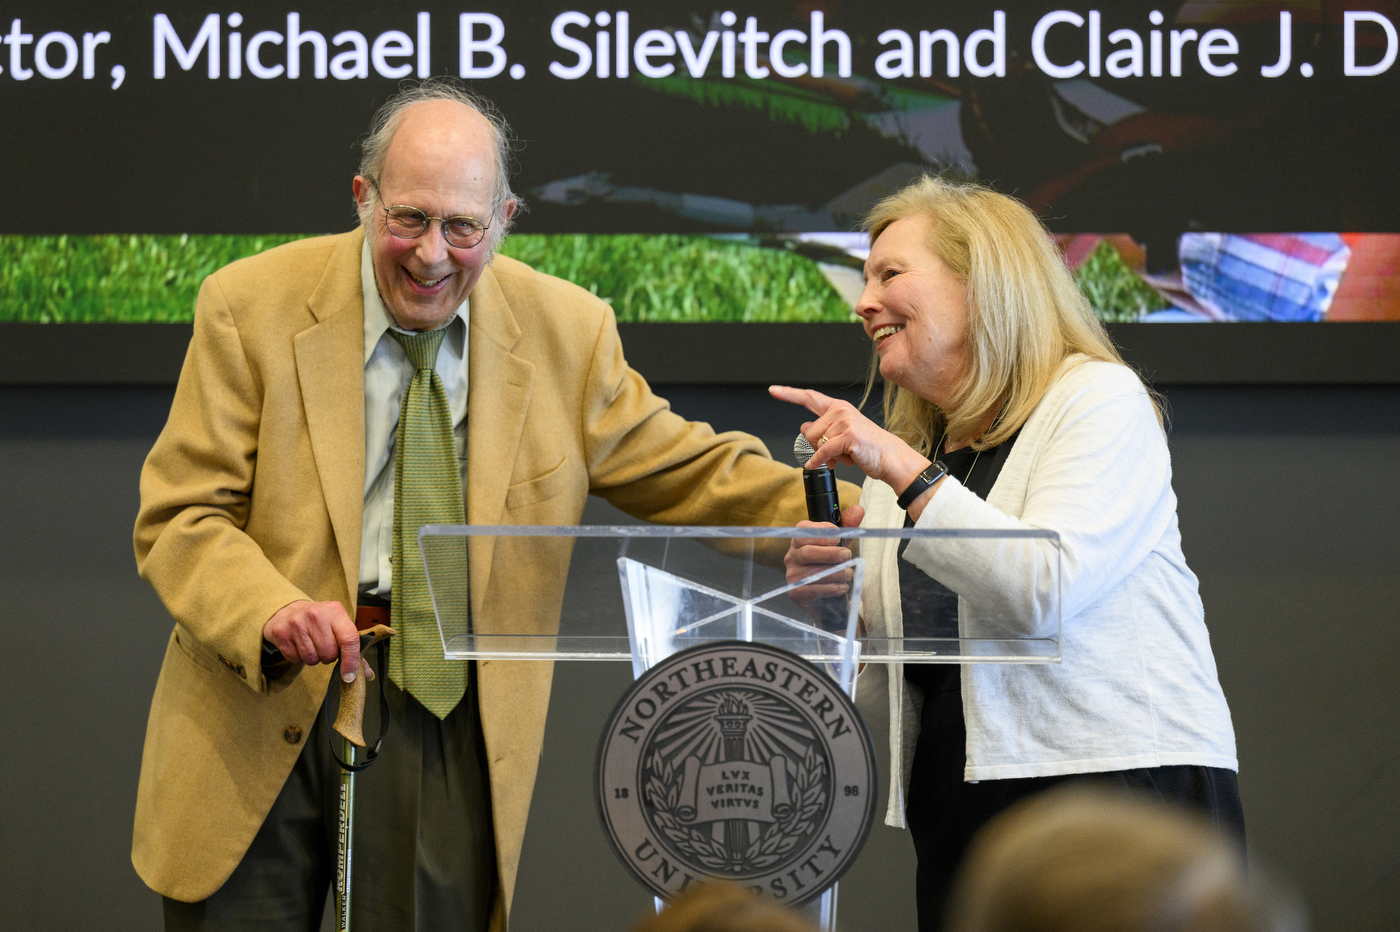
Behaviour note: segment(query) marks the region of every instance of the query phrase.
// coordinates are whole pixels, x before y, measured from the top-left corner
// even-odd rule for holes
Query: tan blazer
[[[134,542],[139,567],[176,619],[148,722],[136,811],[132,862],[148,886],[177,900],[196,901],[215,893],[239,863],[291,770],[321,705],[333,667],[300,668],[270,683],[260,669],[261,627],[277,610],[296,599],[340,600],[353,615],[357,590],[364,480],[363,338],[360,260],[363,232],[357,231],[287,245],[218,270],[201,287],[194,331],[168,422],[145,463]],[[467,519],[474,524],[575,524],[591,491],[635,516],[662,523],[789,525],[806,516],[796,470],[776,464],[756,439],[683,421],[625,364],[611,309],[584,290],[498,256],[470,296]],[[492,927],[505,927],[542,743],[553,668],[547,662],[480,663],[480,711],[489,766],[500,888]],[[474,616],[531,619],[547,626],[565,582],[556,562],[492,552],[490,544],[472,550],[470,562]],[[843,485],[843,498],[854,502],[857,489]]]

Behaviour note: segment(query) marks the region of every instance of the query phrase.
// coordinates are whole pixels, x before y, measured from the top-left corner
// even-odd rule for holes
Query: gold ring
[[[828,440],[827,435],[822,435],[818,442],[818,446],[824,445]]]

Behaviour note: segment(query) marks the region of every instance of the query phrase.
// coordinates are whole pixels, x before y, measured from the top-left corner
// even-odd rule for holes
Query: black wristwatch
[[[943,462],[936,460],[927,468],[914,478],[907,488],[898,496],[897,503],[900,508],[906,510],[929,488],[943,477],[949,474],[949,469]]]

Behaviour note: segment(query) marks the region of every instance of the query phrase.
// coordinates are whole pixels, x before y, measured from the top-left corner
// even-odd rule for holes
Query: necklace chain
[[[973,461],[966,474],[961,481],[962,485],[966,486],[979,460],[982,451],[978,450],[975,455]],[[936,448],[940,456],[946,453],[955,451],[947,451],[943,449],[947,436],[945,429]]]

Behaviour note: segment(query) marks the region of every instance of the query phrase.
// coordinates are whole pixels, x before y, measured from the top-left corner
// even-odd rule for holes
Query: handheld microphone
[[[803,466],[803,479],[809,519],[816,522],[826,522],[841,526],[841,510],[834,471],[828,464],[814,469],[805,469],[805,464],[816,452],[803,435],[799,434],[795,440],[793,450],[797,465]]]
[[[809,519],[818,522],[828,522],[842,527],[841,510],[834,471],[829,465],[807,470],[804,465],[814,453],[812,446],[800,433],[794,443],[794,455],[799,466],[803,466],[803,479]],[[818,626],[827,631],[844,632],[849,610],[849,599],[843,595],[818,599],[812,606]]]

